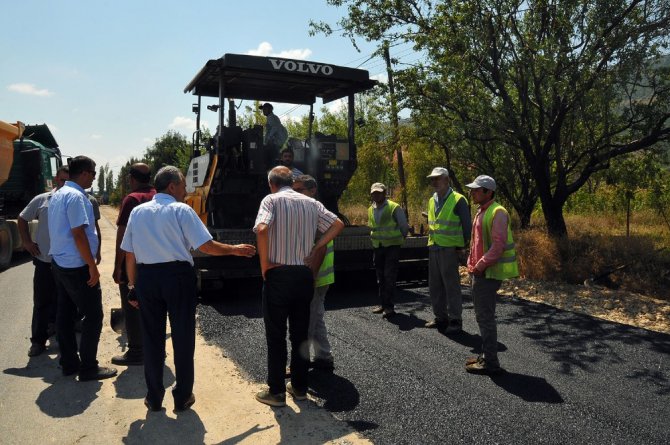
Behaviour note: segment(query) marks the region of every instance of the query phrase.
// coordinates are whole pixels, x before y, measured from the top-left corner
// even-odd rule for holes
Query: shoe
[[[309,366],[310,368],[323,370],[330,371],[334,370],[334,360],[330,359],[317,358],[312,361],[311,361]]]
[[[29,357],[33,357],[38,356],[43,353],[46,349],[45,345],[42,345],[37,343],[33,343],[29,349],[28,354]]]
[[[175,413],[182,412],[187,410],[193,406],[196,400],[194,395],[192,392],[188,400],[179,406],[175,405],[173,412]]]
[[[483,359],[480,354],[479,356],[474,356],[467,358],[465,363],[466,365],[470,365],[475,363],[480,360],[484,360]]]
[[[162,406],[158,406],[151,404],[151,403],[146,397],[144,400],[144,404],[149,411],[157,412],[162,410]]]
[[[379,314],[383,313],[384,312],[384,308],[381,306],[377,306],[372,309],[372,313]]]
[[[295,400],[299,401],[303,401],[307,399],[307,396],[306,391],[304,392],[299,391],[293,388],[292,383],[288,382],[286,386],[286,390]]]
[[[121,355],[115,356],[111,359],[111,363],[116,365],[123,366],[139,366],[143,365],[143,358],[131,355],[127,352]]]
[[[446,326],[446,323],[441,321],[435,320],[431,320],[433,321],[426,322],[424,326],[426,328],[431,328],[440,329]]]
[[[445,334],[454,334],[462,332],[462,322],[461,320],[455,321],[449,321],[448,325],[444,331]]]
[[[396,315],[396,312],[392,309],[384,309],[383,312],[383,318],[390,318]]]
[[[113,377],[117,375],[117,370],[113,368],[102,367],[98,366],[97,368],[91,371],[79,372],[79,382],[86,381],[97,380],[101,380]]]
[[[269,390],[265,390],[258,392],[255,396],[256,400],[267,405],[277,407],[282,407],[286,406],[285,393],[276,394],[274,395],[269,392]]]
[[[488,375],[498,375],[504,372],[503,368],[499,366],[493,366],[487,365],[486,361],[480,358],[473,363],[468,364],[467,361],[465,367],[466,371],[473,374]]]

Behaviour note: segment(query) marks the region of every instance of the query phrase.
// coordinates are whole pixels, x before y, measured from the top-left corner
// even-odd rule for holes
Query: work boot
[[[255,396],[256,400],[264,404],[275,407],[282,407],[286,406],[285,393],[275,394],[271,394],[268,390],[264,390],[259,392]]]
[[[372,309],[372,313],[379,314],[383,313],[384,309],[382,306],[377,306]]]
[[[111,360],[112,364],[123,366],[139,366],[143,365],[143,359],[142,355],[131,354],[127,350],[123,355],[114,356]]]
[[[101,380],[113,377],[117,375],[117,370],[113,368],[103,367],[98,366],[97,368],[92,370],[83,372],[79,371],[79,382],[87,381],[96,380]]]
[[[465,368],[468,373],[484,375],[498,375],[504,372],[503,368],[498,365],[492,365],[487,363],[485,359],[480,358],[473,363],[467,364],[467,361]]]
[[[314,360],[310,362],[310,368],[331,371],[334,369],[334,362],[332,359],[316,358]]]
[[[286,391],[297,401],[302,401],[307,399],[307,396],[306,391],[299,391],[293,387],[291,382],[288,382],[286,386]]]

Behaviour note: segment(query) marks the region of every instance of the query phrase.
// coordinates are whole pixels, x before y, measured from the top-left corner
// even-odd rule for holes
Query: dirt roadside
[[[159,413],[148,413],[142,402],[145,392],[142,367],[119,368],[119,377],[103,382],[97,398],[92,405],[99,416],[104,418],[104,436],[90,437],[83,442],[94,443],[224,443],[260,444],[279,443],[306,444],[324,443],[343,444],[361,444],[370,442],[361,438],[350,428],[310,401],[296,403],[287,396],[287,408],[274,409],[256,402],[253,395],[263,387],[243,379],[231,360],[225,357],[218,348],[207,344],[198,335],[195,356],[195,393],[197,401],[192,410],[178,416],[172,413],[173,403],[168,389],[164,403],[164,410]],[[110,308],[119,306],[118,289],[112,279],[117,209],[102,205],[100,225],[103,238],[102,262],[100,266],[105,318],[98,356],[101,364],[108,365],[112,356],[122,352],[123,339],[111,330],[109,323]],[[174,383],[171,343],[167,340],[166,385]],[[119,386],[125,388],[123,394],[119,394]]]

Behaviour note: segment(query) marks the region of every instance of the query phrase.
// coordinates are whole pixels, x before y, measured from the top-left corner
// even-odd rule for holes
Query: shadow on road
[[[237,435],[229,438],[215,445],[234,445],[238,444],[247,438],[254,434],[274,427],[273,425],[265,426],[267,427],[262,427],[258,424],[244,432]]]
[[[360,402],[360,395],[354,384],[347,379],[332,372],[314,369],[309,372],[309,393],[321,401],[321,405],[330,412],[342,412],[354,410]]]
[[[77,382],[75,376],[62,376],[57,364],[58,359],[44,354],[38,357],[31,358],[25,368],[7,368],[2,372],[6,374],[30,378],[39,378],[49,385],[40,393],[35,402],[42,412],[53,418],[65,418],[80,415],[87,409],[96,398],[102,384],[96,381],[90,382]]]
[[[196,411],[192,409],[178,414],[176,420],[167,416],[164,409],[159,412],[147,412],[146,419],[134,421],[130,426],[127,436],[122,438],[122,443],[129,444],[165,443],[184,444],[203,444],[206,432],[205,427]]]
[[[640,348],[646,348],[655,353],[670,354],[670,335],[657,333],[612,322],[603,321],[590,316],[562,310],[547,305],[516,300],[507,303],[514,307],[510,315],[499,321],[500,324],[512,324],[518,327],[523,335],[535,341],[549,358],[559,364],[561,373],[572,376],[576,371],[599,372],[603,365],[612,365],[626,363],[631,358],[620,356],[620,345],[633,345]],[[659,394],[670,394],[670,383],[664,373],[656,372],[646,363],[640,363],[639,369],[626,377],[634,380],[645,379],[657,386]],[[658,370],[663,366],[659,362]]]
[[[564,403],[563,399],[556,389],[543,378],[507,372],[500,375],[492,376],[491,379],[495,384],[509,393],[517,396],[527,402],[552,403]]]

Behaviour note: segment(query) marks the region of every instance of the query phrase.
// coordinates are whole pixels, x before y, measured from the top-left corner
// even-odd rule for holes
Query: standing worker
[[[99,240],[96,231],[92,204],[86,196],[85,189],[90,188],[96,175],[95,162],[86,156],[76,156],[70,162],[69,169],[70,179],[51,198],[48,209],[48,221],[50,241],[50,252],[58,296],[57,313],[57,336],[61,353],[60,362],[63,375],[71,375],[78,372],[79,381],[107,379],[116,375],[116,369],[98,366],[97,353],[103,318],[102,295],[99,280],[100,275],[96,263],[95,257],[99,249]],[[79,348],[75,334],[75,322],[83,316]]]
[[[287,130],[283,125],[280,120],[273,112],[273,105],[269,103],[265,103],[259,107],[263,114],[266,118],[266,122],[263,142],[265,146],[267,165],[268,169],[279,154],[281,149],[288,139],[288,134]]]
[[[330,285],[335,282],[334,265],[334,241],[330,240],[326,246],[315,253],[315,261],[320,262],[320,267],[315,278],[313,297],[310,306],[310,313],[308,333],[308,339],[314,357],[309,367],[326,370],[334,370],[334,360],[324,319],[325,311],[325,297]],[[314,199],[317,197],[317,182],[311,175],[300,175],[294,181],[292,189]]]
[[[55,188],[51,191],[35,196],[21,212],[17,222],[24,249],[32,255],[35,268],[33,279],[33,308],[31,328],[31,346],[28,352],[28,356],[33,357],[42,354],[46,349],[46,341],[55,331],[57,300],[56,287],[51,264],[49,231],[48,224],[48,208],[49,202],[54,193],[64,185],[69,176],[69,169],[67,165],[59,167],[54,179]],[[36,241],[32,240],[27,222],[38,219],[36,235]]]
[[[344,225],[335,214],[327,210],[320,202],[294,191],[291,186],[293,182],[291,172],[286,166],[278,166],[269,171],[268,180],[271,193],[262,200],[254,227],[257,237],[257,244],[263,280],[263,312],[268,354],[268,389],[260,392],[255,396],[259,402],[273,406],[285,406],[285,392],[289,392],[297,401],[306,399],[308,371],[308,328],[310,312],[310,305],[314,290],[313,271],[321,266],[314,253],[325,246],[343,229]],[[291,382],[286,385],[285,378],[287,360],[286,329],[288,320],[291,344]],[[315,244],[317,231],[323,234]]]
[[[385,318],[395,315],[394,307],[397,273],[401,247],[408,233],[409,228],[406,216],[400,205],[386,198],[386,186],[382,183],[373,183],[370,190],[372,203],[368,210],[368,224],[371,230],[370,236],[373,247],[373,260],[375,268],[378,287],[378,293],[381,304],[373,309],[372,313],[382,313]]]
[[[174,355],[176,382],[172,391],[175,412],[187,411],[196,401],[192,391],[194,382],[195,316],[197,301],[196,277],[191,249],[197,249],[208,255],[231,255],[251,257],[255,252],[255,247],[245,244],[229,245],[216,242],[193,209],[182,202],[186,195],[185,177],[176,166],[165,166],[157,172],[154,181],[157,192],[151,201],[138,205],[131,212],[121,245],[126,254],[129,293],[127,297],[131,304],[140,309],[144,344],[144,367],[147,390],[145,405],[151,411],[161,411],[165,390],[163,382],[163,371],[165,360],[166,319],[169,315]]]
[[[491,375],[503,372],[497,356],[497,329],[495,317],[496,295],[503,280],[518,277],[518,263],[507,210],[494,200],[496,187],[495,180],[489,176],[480,175],[471,183],[466,185],[470,190],[472,202],[479,206],[473,222],[473,235],[467,266],[472,279],[472,295],[476,318],[482,340],[482,353],[477,357],[472,357],[466,361],[466,372]]]
[[[434,315],[434,320],[427,322],[425,328],[436,328],[449,334],[462,332],[462,296],[459,271],[459,257],[467,252],[463,248],[469,244],[471,235],[471,218],[466,198],[451,188],[448,169],[436,166],[428,177],[435,192],[428,202],[428,215],[429,235],[428,239],[429,257],[429,292]]]
[[[143,338],[140,313],[138,309],[129,304],[127,297],[129,292],[127,275],[125,271],[125,252],[121,249],[121,245],[131,211],[140,204],[151,201],[156,193],[155,188],[150,183],[150,169],[148,165],[143,163],[136,163],[131,166],[129,171],[130,193],[123,199],[117,220],[116,246],[115,265],[113,275],[114,282],[118,284],[128,346],[127,351],[123,354],[112,358],[112,363],[116,365],[127,366],[143,364]]]

